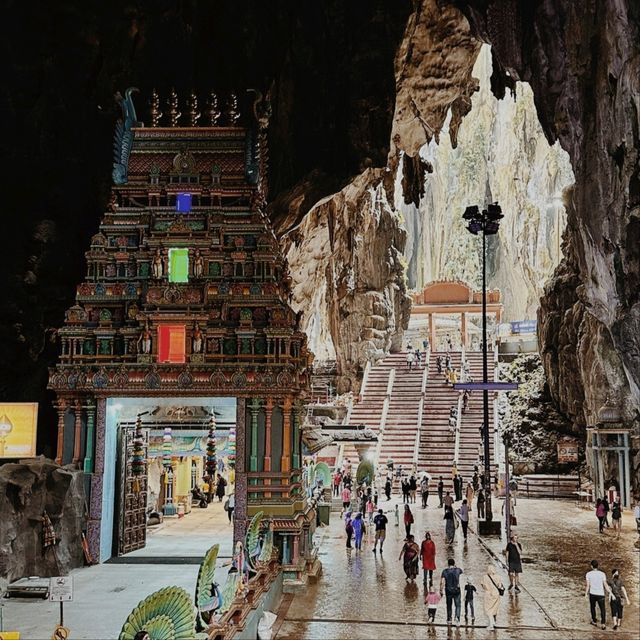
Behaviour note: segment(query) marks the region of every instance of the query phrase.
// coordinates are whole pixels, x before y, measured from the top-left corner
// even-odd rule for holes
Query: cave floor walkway
[[[407,583],[399,558],[404,536],[404,526],[395,527],[393,513],[388,513],[389,522],[383,556],[372,553],[373,541],[366,538],[362,551],[346,550],[343,528],[337,513],[332,513],[332,525],[318,530],[323,573],[317,584],[310,585],[304,594],[286,597],[280,609],[276,629],[276,640],[400,638],[462,638],[506,640],[528,640],[611,637],[613,633],[609,607],[607,602],[607,631],[596,630],[589,623],[589,606],[584,597],[584,576],[592,559],[598,559],[607,576],[615,566],[620,569],[632,604],[624,609],[624,623],[614,636],[625,640],[637,637],[639,614],[638,600],[640,556],[633,546],[636,539],[635,524],[631,513],[625,513],[622,538],[615,540],[612,531],[600,536],[595,515],[569,501],[517,499],[518,527],[514,528],[523,546],[522,590],[520,594],[507,592],[502,599],[496,631],[489,631],[483,609],[480,583],[489,562],[497,563],[497,571],[506,587],[509,579],[501,564],[504,540],[487,538],[480,540],[475,534],[475,513],[472,517],[468,542],[463,542],[461,529],[456,530],[456,539],[450,547],[445,544],[442,510],[437,507],[437,498],[431,495],[429,508],[422,510],[419,503],[411,506],[416,522],[413,531],[418,541],[430,530],[437,547],[435,583],[450,556],[465,571],[460,581],[463,588],[468,575],[478,590],[475,602],[475,626],[465,626],[463,601],[461,627],[447,627],[445,599],[438,606],[435,625],[428,625],[421,571],[416,583]],[[385,510],[393,508],[398,498],[380,504]],[[494,501],[494,513],[499,513],[502,501]]]

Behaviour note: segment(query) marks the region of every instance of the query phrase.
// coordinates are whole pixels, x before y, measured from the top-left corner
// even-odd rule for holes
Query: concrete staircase
[[[411,370],[407,369],[405,353],[391,355],[384,360],[396,369],[395,377],[389,402],[389,407],[382,436],[379,459],[380,463],[385,463],[388,459],[392,459],[396,467],[401,464],[404,470],[410,471],[414,462],[419,414],[424,368],[413,366]]]
[[[446,385],[444,375],[438,374],[436,361],[439,354],[444,361],[446,353],[432,352],[431,357],[424,406],[418,460],[418,470],[428,472],[432,478],[431,490],[435,491],[438,478],[442,476],[446,490],[453,490],[451,472],[455,454],[455,435],[449,427],[449,418],[451,406],[458,406],[459,392]],[[479,428],[482,423],[482,392],[472,392],[466,413],[461,416],[461,428],[459,442],[458,470],[465,483],[471,479],[474,465],[478,463],[478,446],[481,442]],[[482,360],[481,353],[466,353],[470,364],[470,372],[475,381],[482,381]],[[459,373],[461,366],[461,352],[451,352],[452,365]],[[491,456],[493,461],[492,421],[493,409],[490,397]],[[493,358],[490,354],[488,377],[493,381]]]

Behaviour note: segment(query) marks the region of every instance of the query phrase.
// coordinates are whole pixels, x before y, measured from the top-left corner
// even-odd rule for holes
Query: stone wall
[[[26,576],[40,576],[45,577],[68,574],[71,569],[82,566],[84,561],[81,536],[83,527],[85,510],[84,473],[75,469],[59,466],[54,461],[42,457],[1,465],[0,472],[0,578],[10,582]],[[55,547],[55,553],[50,549],[43,551],[43,535],[42,516],[45,509],[51,520],[59,542]]]

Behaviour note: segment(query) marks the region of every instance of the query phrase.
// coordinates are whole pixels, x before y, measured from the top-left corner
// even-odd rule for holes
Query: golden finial
[[[230,126],[236,126],[237,121],[240,117],[240,113],[238,107],[238,101],[236,93],[232,92],[230,95],[227,106],[227,110],[226,114],[228,118]]]
[[[174,127],[178,126],[178,122],[182,114],[179,110],[178,97],[176,92],[174,88],[171,88],[170,96],[167,102],[169,108],[168,113],[170,121],[170,126]]]
[[[216,93],[212,90],[210,94],[209,98],[207,102],[207,107],[206,114],[207,112],[209,126],[216,126],[219,119],[221,115],[221,112],[218,108],[218,99]]]
[[[150,103],[151,108],[150,112],[151,120],[151,127],[159,127],[159,122],[163,114],[160,110],[160,99],[158,94],[155,88],[152,91]]]
[[[192,91],[187,101],[188,111],[188,121],[190,127],[197,127],[197,122],[200,118],[201,114],[198,110],[198,100],[196,95],[194,91]]]

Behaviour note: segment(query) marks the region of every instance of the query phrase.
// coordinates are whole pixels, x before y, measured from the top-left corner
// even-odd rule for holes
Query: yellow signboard
[[[0,403],[0,458],[13,458],[34,457],[36,453],[36,440],[38,403]]]

